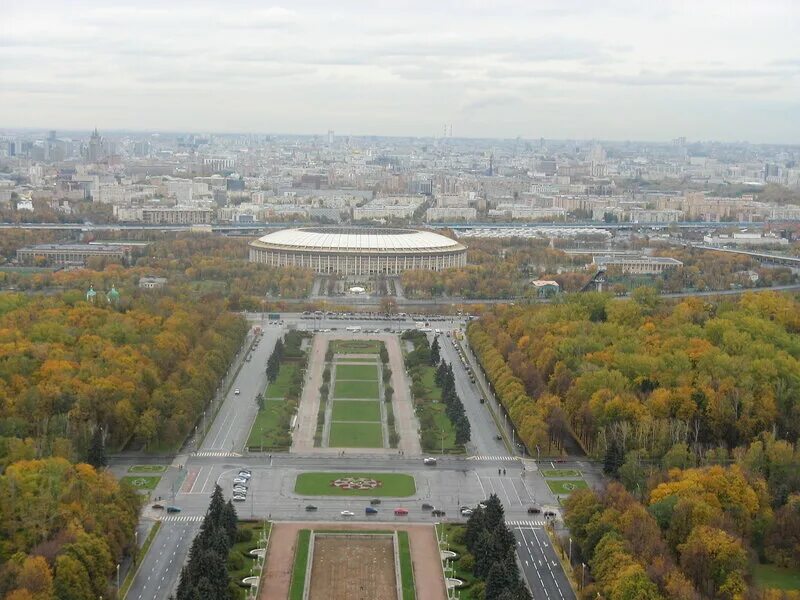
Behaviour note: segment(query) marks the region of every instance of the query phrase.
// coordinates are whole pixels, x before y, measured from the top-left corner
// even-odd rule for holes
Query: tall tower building
[[[97,162],[101,155],[102,147],[102,141],[97,129],[96,127],[90,138],[87,153],[87,160],[90,162]]]

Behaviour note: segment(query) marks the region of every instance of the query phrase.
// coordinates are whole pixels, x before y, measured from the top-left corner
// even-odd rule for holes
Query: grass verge
[[[298,539],[296,547],[289,594],[289,600],[303,600],[305,581],[305,576],[308,564],[310,539],[311,530],[303,529],[298,532]]]
[[[547,480],[547,485],[554,494],[563,495],[567,495],[577,489],[584,489],[588,487],[588,484],[582,480]]]
[[[140,566],[161,526],[161,521],[156,521],[150,530],[142,546],[138,551],[136,557],[136,563],[137,567],[129,570],[121,587],[120,593],[120,597],[124,600]]]
[[[783,568],[775,565],[767,564],[756,564],[753,573],[755,583],[758,588],[765,589],[795,590],[800,589],[800,569]]]
[[[378,378],[378,372],[377,365],[347,364],[336,364],[336,376],[337,380],[355,380],[376,381]]]
[[[154,490],[161,478],[160,476],[147,476],[138,475],[134,476],[123,476],[120,481],[125,482],[135,489],[138,490]]]
[[[557,478],[568,477],[579,478],[581,475],[580,471],[572,469],[549,469],[545,470],[542,470],[542,475],[546,478]]]
[[[411,559],[409,539],[407,531],[397,531],[400,571],[403,600],[415,600],[416,597],[412,559]]]
[[[295,493],[306,496],[330,496],[407,497],[413,495],[416,491],[414,478],[408,474],[387,473],[326,472],[309,472],[298,475],[295,485]],[[377,480],[381,485],[375,488],[363,490],[344,489],[333,485],[334,480],[347,478],[364,478]]]
[[[163,465],[134,465],[128,468],[128,473],[160,473],[165,472],[167,467]]]
[[[291,444],[291,436],[289,432],[289,426],[296,407],[296,402],[291,400],[270,400],[264,400],[264,409],[258,412],[250,432],[247,443],[248,448],[254,451],[262,448],[271,450],[288,448]]]

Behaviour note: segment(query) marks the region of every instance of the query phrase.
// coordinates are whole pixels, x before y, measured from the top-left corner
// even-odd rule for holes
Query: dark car
[[[551,511],[546,511],[543,513],[546,518],[554,518],[557,516],[555,512]]]
[[[315,511],[317,510],[317,506],[313,505],[306,505],[305,510],[308,511]]]
[[[154,509],[158,509],[159,510],[164,509],[164,507],[162,504],[156,503],[157,504],[153,504],[152,508]]]
[[[529,514],[537,514],[541,513],[541,509],[535,506],[531,506],[527,508],[528,515]]]
[[[378,512],[379,511],[375,508],[371,506],[367,506],[365,509],[365,513],[368,514],[377,514]]]
[[[503,439],[501,434],[496,434],[495,437],[496,440],[501,441]]]
[[[176,506],[167,506],[166,510],[168,514],[169,513],[176,513],[181,512],[181,508]]]
[[[425,510],[433,510],[434,508],[434,506],[432,504],[428,503],[423,503],[422,505],[422,509]]]
[[[439,509],[435,509],[431,511],[432,516],[438,517],[442,517],[446,514],[444,510]]]
[[[370,500],[370,504],[373,505],[377,505],[381,504],[381,499],[377,498],[374,498]]]

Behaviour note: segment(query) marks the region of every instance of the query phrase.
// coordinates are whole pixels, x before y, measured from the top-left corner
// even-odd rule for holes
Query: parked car
[[[246,496],[242,495],[234,495],[233,497],[233,501],[236,502],[242,502],[246,500]]]
[[[404,508],[396,508],[393,513],[397,516],[404,516],[408,515],[408,510]]]
[[[181,508],[177,506],[167,506],[166,510],[168,514],[169,513],[176,513],[181,512]]]
[[[422,506],[422,510],[432,510],[435,508],[432,504],[428,503],[423,503]]]
[[[252,473],[248,470],[244,470],[244,469],[239,471],[238,476],[244,478],[248,479],[252,477]]]
[[[378,512],[378,510],[372,506],[367,506],[365,509],[365,513],[369,515],[372,514],[377,514]]]
[[[472,515],[474,511],[470,508],[462,508],[460,512],[463,517],[468,517]]]
[[[234,486],[233,489],[234,494],[245,494],[246,496],[247,491],[246,487],[239,485],[241,486]]]
[[[353,512],[348,510],[343,510],[345,511],[341,511],[340,515],[343,517],[350,517],[354,516],[354,513]]]
[[[432,516],[438,517],[442,517],[446,514],[444,510],[439,509],[435,509],[431,511]]]
[[[309,512],[318,510],[317,509],[317,506],[309,504],[305,506],[305,510]]]
[[[248,482],[247,478],[237,476],[233,479],[233,483],[236,484],[247,484]]]
[[[370,504],[373,505],[377,505],[381,504],[381,499],[379,498],[374,498],[370,500]]]
[[[160,510],[164,509],[164,506],[162,504],[156,503],[157,504],[153,504],[152,507],[154,509]]]

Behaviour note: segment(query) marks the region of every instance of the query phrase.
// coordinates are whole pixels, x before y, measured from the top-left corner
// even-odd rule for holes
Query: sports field
[[[336,380],[363,380],[376,381],[378,378],[378,372],[377,365],[361,364],[336,364]]]
[[[341,380],[337,377],[334,389],[334,398],[361,399],[379,399],[379,389],[377,380],[369,381],[347,380]]]
[[[339,422],[333,421],[330,426],[328,446],[332,447],[345,448],[379,448],[383,447],[383,435],[381,423],[366,422],[358,423]]]
[[[333,421],[354,421],[377,422],[381,421],[380,401],[352,400],[337,400],[333,403],[332,416]]]
[[[295,493],[306,496],[364,496],[405,497],[413,495],[416,491],[414,478],[408,474],[387,473],[324,472],[309,472],[298,475],[295,486]],[[363,480],[365,489],[354,489],[341,484],[337,486],[335,482],[344,482],[348,480]]]

